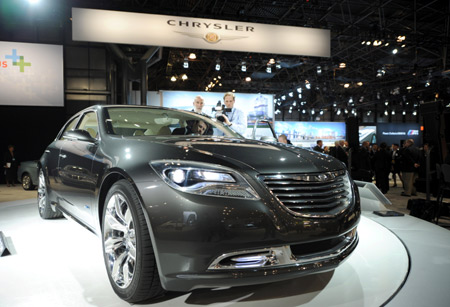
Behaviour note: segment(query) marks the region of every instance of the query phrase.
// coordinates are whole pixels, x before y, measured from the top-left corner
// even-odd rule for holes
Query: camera
[[[218,102],[215,107],[212,108],[212,112],[215,113],[215,116],[219,121],[224,122],[225,120],[223,116],[224,113],[230,112],[233,110],[230,108],[226,108],[225,105],[222,105],[221,101],[218,101]]]

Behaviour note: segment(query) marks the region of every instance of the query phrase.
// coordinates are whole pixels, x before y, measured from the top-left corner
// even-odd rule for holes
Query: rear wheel
[[[120,180],[113,185],[107,194],[106,201],[103,212],[102,235],[104,260],[107,269],[108,277],[113,288],[117,295],[128,302],[133,303],[160,296],[165,292],[161,286],[154,252],[149,232],[139,198],[130,183],[126,180]]]
[[[37,196],[39,215],[44,219],[52,219],[62,217],[62,213],[59,211],[53,211],[50,205],[50,203],[47,192],[47,188],[46,179],[44,173],[42,169],[40,169],[39,174],[38,196]]]
[[[31,177],[28,173],[24,173],[26,174],[23,174],[21,179],[22,183],[22,186],[24,190],[33,190],[35,187],[32,181]]]

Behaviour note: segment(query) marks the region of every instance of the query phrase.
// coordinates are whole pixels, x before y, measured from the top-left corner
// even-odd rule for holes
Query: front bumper
[[[238,286],[266,283],[290,279],[300,276],[332,270],[351,254],[358,242],[356,228],[360,215],[359,201],[352,204],[344,211],[334,218],[326,219],[317,219],[294,216],[265,189],[258,190],[261,200],[241,200],[191,195],[176,191],[159,181],[138,183],[137,187],[141,195],[147,217],[161,281],[163,288],[170,291],[188,291],[199,288]]]

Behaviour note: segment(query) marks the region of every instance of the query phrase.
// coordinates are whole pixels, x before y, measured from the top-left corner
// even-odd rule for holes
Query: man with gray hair
[[[198,95],[194,98],[193,104],[194,108],[195,109],[191,110],[197,113],[202,114],[203,112],[202,110],[204,106],[204,98],[202,96]]]
[[[402,152],[402,175],[404,186],[404,190],[400,195],[409,197],[412,195],[416,195],[416,189],[414,183],[418,177],[418,173],[420,165],[420,153],[418,149],[414,145],[414,139],[409,139],[405,141]]]

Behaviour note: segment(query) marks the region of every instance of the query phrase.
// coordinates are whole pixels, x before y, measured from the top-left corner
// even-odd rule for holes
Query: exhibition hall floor
[[[360,240],[357,249],[343,264],[334,271],[282,282],[253,286],[196,290],[186,293],[169,292],[166,296],[155,301],[142,303],[138,306],[183,306],[194,305],[227,306],[379,306],[387,302],[387,306],[406,306],[404,300],[413,299],[407,305],[416,306],[445,306],[450,299],[448,291],[450,259],[450,243],[427,247],[429,242],[423,239],[429,231],[434,231],[433,239],[448,240],[448,230],[405,215],[404,219],[370,217],[363,216],[358,229]],[[16,307],[21,306],[77,306],[131,306],[126,302],[118,298],[110,286],[104,267],[100,240],[93,234],[74,222],[66,219],[44,220],[39,217],[35,197],[37,191],[23,191],[20,186],[8,187],[0,184],[0,228],[11,250],[11,255],[0,257],[0,306]],[[407,198],[400,196],[401,188],[393,188],[387,196],[394,204],[396,211],[409,212],[406,208]],[[404,232],[416,231],[420,245],[408,247],[408,237],[400,235]],[[430,265],[424,265],[416,270],[410,263],[430,257]],[[431,277],[426,274],[436,275],[440,271],[444,272],[439,282],[423,285],[423,281],[430,282]],[[432,287],[427,293],[415,298],[413,293]],[[403,221],[403,225],[395,225],[396,221]],[[415,224],[420,224],[421,229],[416,229]],[[417,258],[418,250],[422,250],[421,255]],[[424,272],[422,268],[432,267]]]

